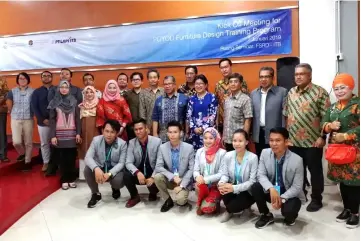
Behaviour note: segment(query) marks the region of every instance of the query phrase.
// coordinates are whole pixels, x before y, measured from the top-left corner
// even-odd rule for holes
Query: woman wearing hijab
[[[49,115],[51,143],[55,147],[53,156],[56,162],[60,165],[62,189],[66,190],[70,188],[76,188],[75,179],[76,181],[75,165],[77,153],[77,144],[80,144],[82,140],[80,136],[81,132],[81,122],[79,117],[80,113],[79,107],[77,105],[77,101],[74,96],[70,94],[70,85],[68,81],[61,81],[57,89],[54,97],[50,102],[48,106],[49,111]]]
[[[323,128],[323,133],[330,133],[329,144],[326,153],[326,158],[329,162],[328,171],[328,178],[331,180],[340,184],[340,190],[344,206],[344,210],[336,218],[336,222],[346,222],[346,228],[355,228],[359,226],[360,189],[360,116],[359,97],[355,96],[352,92],[354,88],[354,80],[352,76],[348,74],[343,73],[336,76],[333,82],[333,89],[338,101],[331,106],[326,113],[321,124]],[[333,150],[336,152],[332,154]]]
[[[120,95],[120,91],[117,82],[114,80],[109,80],[106,84],[104,91],[103,96],[100,100],[96,110],[97,111],[96,126],[99,128],[101,128],[106,120],[111,119],[117,120],[122,126],[119,135],[123,140],[127,141],[127,135],[125,130],[124,132],[126,126],[132,122],[132,118],[129,107],[125,99]]]
[[[246,150],[249,141],[249,137],[246,131],[242,129],[237,129],[232,136],[232,145],[235,150],[227,153],[224,158],[224,164],[222,170],[222,176],[218,186],[220,192],[224,203],[226,207],[226,211],[221,221],[222,222],[227,222],[235,213],[239,213],[252,206],[255,202],[250,192],[252,185],[256,182],[258,163],[258,156]]]
[[[220,179],[222,175],[221,169],[224,155],[227,154],[225,150],[221,148],[221,138],[218,132],[215,128],[206,128],[203,134],[204,147],[200,148],[196,153],[194,169],[193,175],[196,182],[196,190],[198,194],[197,209],[197,215],[210,214],[219,211],[221,196],[219,190],[218,192],[217,184]]]
[[[81,133],[82,138],[82,142],[80,146],[78,151],[79,163],[79,179],[85,180],[83,172],[85,167],[84,159],[87,151],[91,143],[94,136],[98,135],[98,130],[96,126],[96,114],[97,104],[99,103],[98,94],[97,90],[92,86],[86,86],[83,91],[83,102],[79,106],[80,110],[80,114],[82,134]]]

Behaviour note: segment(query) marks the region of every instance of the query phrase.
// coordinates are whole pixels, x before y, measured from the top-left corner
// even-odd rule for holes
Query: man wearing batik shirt
[[[234,132],[238,129],[244,129],[249,134],[253,115],[252,106],[252,101],[250,97],[241,91],[243,79],[243,76],[237,73],[234,73],[229,76],[229,89],[230,93],[229,97],[225,100],[224,107],[224,114],[223,118],[224,122],[223,142],[227,151],[231,151],[234,150],[232,143],[232,136]]]
[[[215,94],[218,100],[219,106],[218,105],[217,122],[218,129],[222,134],[223,132],[223,126],[224,106],[224,102],[226,98],[230,95],[229,86],[229,77],[232,73],[232,62],[229,58],[224,58],[219,61],[219,67],[221,71],[223,78],[223,79],[219,81],[216,85],[215,92]],[[246,81],[244,79],[241,84],[241,91],[246,94],[248,95],[249,93]]]
[[[158,137],[162,140],[163,144],[169,140],[167,134],[167,126],[169,122],[174,121],[179,121],[184,128],[186,121],[186,111],[188,103],[188,98],[183,94],[176,92],[176,79],[172,76],[166,76],[163,82],[164,90],[164,94],[156,99],[154,107],[152,116],[153,124],[153,136]]]
[[[287,128],[290,134],[290,150],[303,158],[305,181],[307,176],[306,166],[311,173],[311,185],[312,187],[311,202],[306,209],[310,212],[315,212],[322,208],[322,195],[324,188],[324,182],[322,162],[323,150],[326,137],[321,135],[321,131],[320,122],[325,114],[330,105],[329,96],[325,89],[312,83],[312,67],[308,64],[298,64],[295,69],[295,82],[297,86],[292,88],[288,93],[286,106],[284,110],[284,115],[287,119]],[[304,181],[304,192],[307,194]]]
[[[147,121],[147,127],[149,128],[150,132],[151,134],[152,132],[152,115],[154,107],[155,100],[160,96],[164,94],[164,89],[161,87],[159,87],[159,81],[160,75],[157,69],[152,69],[148,71],[147,76],[149,83],[149,87],[145,89],[139,94],[139,116]]]
[[[120,95],[124,97],[125,94],[129,91],[128,86],[128,75],[124,73],[120,73],[117,78],[117,82],[120,90]]]
[[[196,66],[195,66],[190,65],[185,67],[186,83],[183,84],[179,86],[178,91],[178,93],[181,93],[189,97],[190,97],[196,94],[195,87],[194,79],[198,73],[198,70]]]

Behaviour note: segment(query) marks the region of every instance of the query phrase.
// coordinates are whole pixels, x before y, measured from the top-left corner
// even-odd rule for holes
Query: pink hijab
[[[206,154],[206,160],[208,164],[212,163],[213,160],[217,152],[221,147],[221,138],[219,133],[215,128],[211,127],[209,127],[204,131],[203,136],[203,138],[206,133],[210,133],[215,139],[215,143],[211,147],[207,148],[205,148]]]
[[[103,95],[103,99],[106,101],[111,101],[120,100],[121,98],[120,94],[120,90],[116,81],[114,80],[110,80],[106,83]],[[113,94],[109,93],[108,88],[108,87],[110,84],[114,84],[116,87],[117,92]]]
[[[96,107],[99,101],[99,100],[96,93],[96,89],[92,86],[87,86],[83,89],[82,94],[83,92],[83,101],[79,106],[80,108],[84,107],[82,108],[88,109],[88,110]],[[92,90],[94,94],[94,99],[90,101],[86,100],[85,96],[86,92],[88,89]]]

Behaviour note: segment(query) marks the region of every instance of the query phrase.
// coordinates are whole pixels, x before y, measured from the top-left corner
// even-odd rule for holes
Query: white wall
[[[300,55],[300,59],[301,63],[309,63],[313,69],[313,83],[324,87],[329,93],[331,89],[334,77],[336,73],[336,48],[335,3],[333,0],[299,0],[299,21]],[[334,100],[333,93],[330,98]]]

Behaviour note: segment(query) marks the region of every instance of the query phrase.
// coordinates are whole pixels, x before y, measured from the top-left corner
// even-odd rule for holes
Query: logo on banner
[[[72,43],[76,43],[76,38],[68,37],[70,38],[65,39],[61,39],[53,40],[53,44],[63,44]]]
[[[28,46],[32,46],[34,44],[33,40],[29,40],[28,44],[30,45]]]

